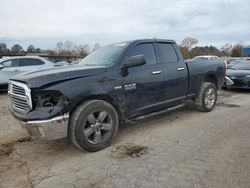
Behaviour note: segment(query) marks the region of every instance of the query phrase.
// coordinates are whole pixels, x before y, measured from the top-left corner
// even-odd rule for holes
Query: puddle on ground
[[[232,108],[240,108],[240,105],[233,104],[222,102],[220,102],[215,105],[217,106],[225,107]]]
[[[6,156],[4,155],[9,155],[13,152],[15,143],[13,141],[12,143],[8,143],[6,144],[0,145],[0,156],[2,155]]]
[[[121,145],[116,147],[112,150],[112,156],[115,158],[128,158],[126,157],[133,158],[139,158],[148,153],[148,147],[146,146],[135,145],[133,144],[128,143],[128,144]]]
[[[9,155],[13,152],[14,148],[17,143],[21,143],[31,141],[31,138],[29,137],[25,137],[27,138],[24,138],[14,141],[13,142],[0,145],[0,157],[1,155],[4,156]]]

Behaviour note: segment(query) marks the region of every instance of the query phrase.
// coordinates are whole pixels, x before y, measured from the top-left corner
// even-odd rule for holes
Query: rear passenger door
[[[163,79],[165,90],[165,99],[169,104],[174,103],[185,98],[188,86],[188,71],[186,65],[183,60],[183,59],[178,56],[177,54],[177,50],[178,50],[176,45],[172,43],[162,42],[156,42],[155,44],[156,46],[157,56],[159,64],[162,66],[162,69],[164,77]]]
[[[157,102],[158,103],[164,100],[164,93],[163,76],[161,73],[161,66],[157,62],[155,50],[153,43],[139,43],[129,49],[126,59],[132,56],[139,55],[144,55],[146,60],[146,64],[141,66],[128,68],[127,73],[123,78],[124,94],[126,111],[129,116],[134,116],[139,115],[148,110],[153,110],[153,106],[157,106]]]

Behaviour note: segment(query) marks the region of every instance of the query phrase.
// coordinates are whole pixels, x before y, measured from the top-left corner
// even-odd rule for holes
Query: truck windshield
[[[109,66],[113,64],[119,57],[127,44],[125,43],[118,43],[120,44],[115,44],[99,48],[87,56],[82,60],[79,63],[79,65],[94,66]]]

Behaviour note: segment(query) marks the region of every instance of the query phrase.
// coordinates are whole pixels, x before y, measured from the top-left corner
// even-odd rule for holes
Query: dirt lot
[[[24,187],[68,187],[187,187],[250,187],[250,181],[250,92],[236,91],[221,91],[217,107],[211,113],[203,113],[193,110],[189,107],[180,108],[156,117],[143,120],[135,124],[122,126],[112,146],[102,151],[94,153],[82,152],[72,146],[67,139],[47,142],[30,140],[27,135],[11,117],[7,109],[7,99],[6,94],[0,94],[0,147],[0,187],[13,187],[17,188]]]

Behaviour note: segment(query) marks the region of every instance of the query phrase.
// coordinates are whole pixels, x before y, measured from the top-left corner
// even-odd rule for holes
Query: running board
[[[161,110],[151,113],[144,115],[129,119],[124,122],[128,123],[132,123],[132,124],[137,122],[138,121],[149,118],[154,116],[159,115],[165,114],[169,112],[174,111],[185,106],[185,104],[182,104],[169,108]]]

